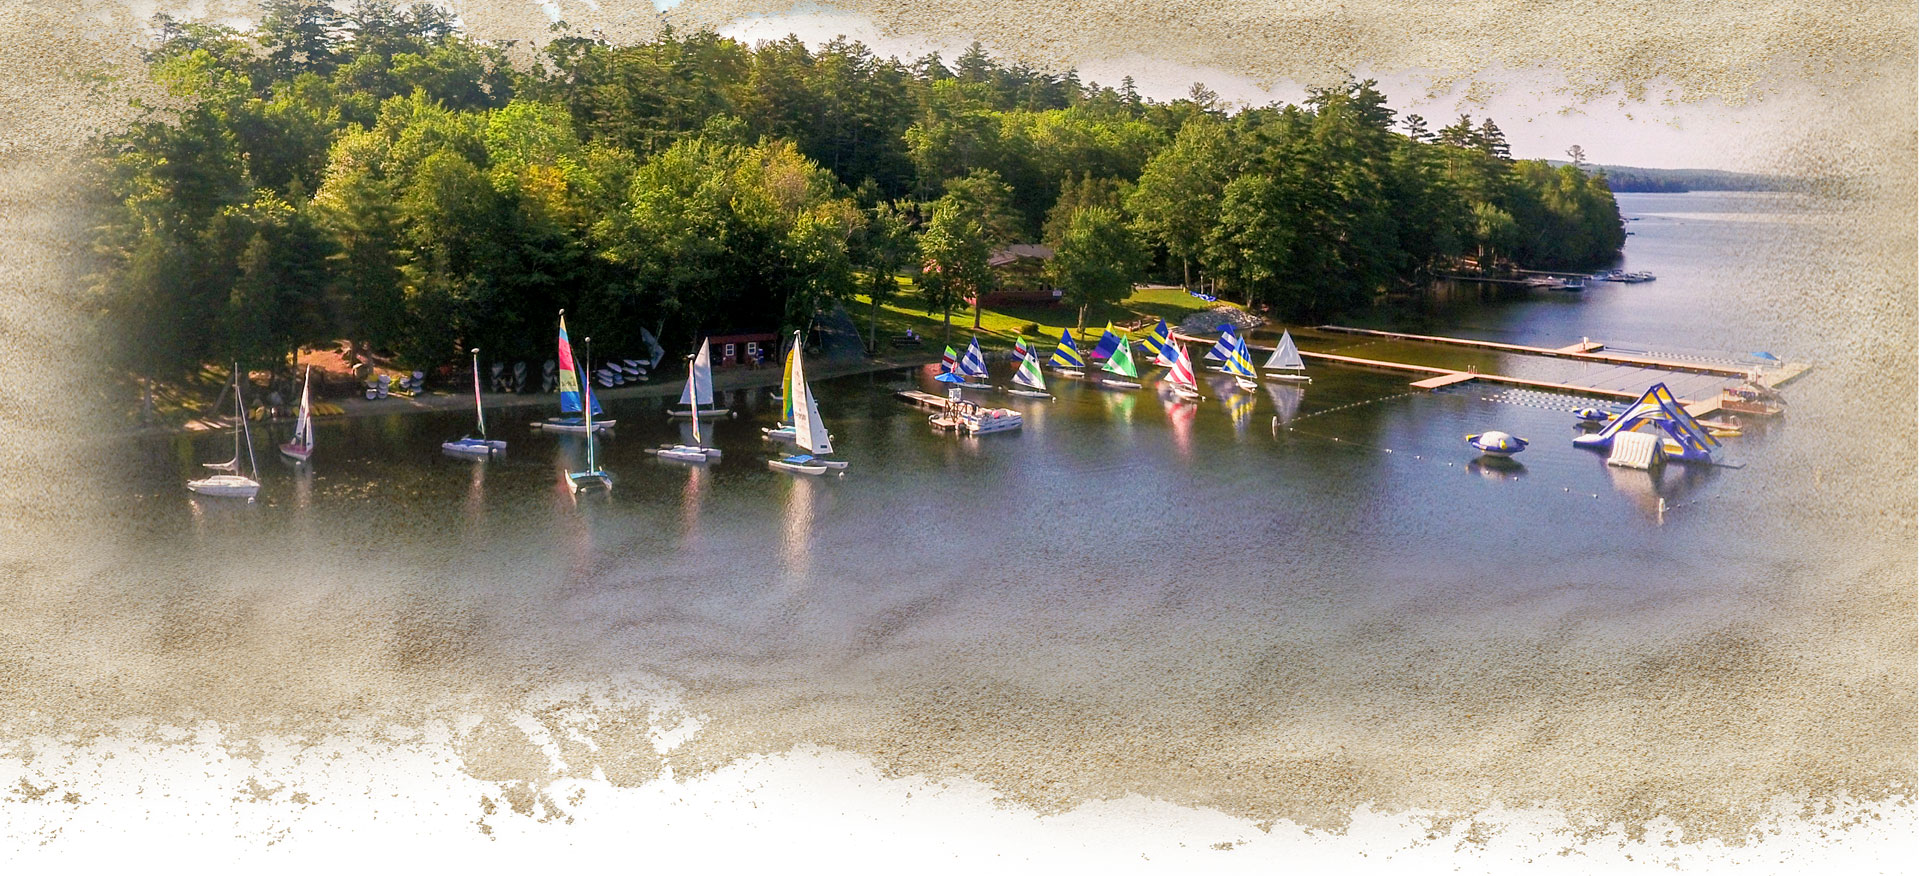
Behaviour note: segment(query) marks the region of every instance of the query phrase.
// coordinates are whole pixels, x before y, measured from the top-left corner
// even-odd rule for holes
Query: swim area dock
[[[1542,347],[1491,341],[1324,325],[1295,334],[1320,350],[1300,349],[1303,359],[1416,375],[1411,387],[1434,390],[1475,381],[1624,401],[1636,400],[1651,385],[1664,382],[1695,418],[1720,413],[1724,390],[1747,381],[1772,390],[1802,375],[1811,367],[1808,363],[1743,361],[1728,354],[1660,354],[1638,350],[1625,350],[1588,338],[1560,347]],[[1175,334],[1176,339],[1210,345],[1213,339]],[[1272,348],[1250,344],[1250,349],[1269,352]]]

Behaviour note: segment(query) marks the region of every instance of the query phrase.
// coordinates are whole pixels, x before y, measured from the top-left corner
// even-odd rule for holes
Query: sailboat
[[[1225,372],[1234,376],[1236,382],[1241,389],[1250,392],[1258,390],[1259,385],[1244,338],[1236,334],[1230,354],[1226,360]]]
[[[285,456],[299,462],[309,461],[315,444],[312,429],[310,395],[311,365],[306,368],[300,405],[294,433],[290,442],[280,445],[280,452]]]
[[[1173,357],[1166,350],[1172,343],[1170,330],[1164,319],[1160,319],[1156,326],[1142,342],[1142,347],[1151,354],[1151,361],[1156,365],[1171,367]]]
[[[683,462],[702,463],[722,455],[719,449],[705,446],[700,431],[699,408],[691,408],[693,444],[680,444],[666,445],[645,451],[663,458]],[[694,366],[690,358],[688,379],[690,386],[694,379]]]
[[[575,433],[581,433],[593,429],[611,429],[615,421],[611,419],[602,419],[596,422],[591,415],[600,413],[597,397],[588,382],[581,379],[581,375],[589,373],[573,356],[567,334],[562,310],[560,316],[558,343],[558,386],[563,414],[583,412],[583,392],[585,396],[585,412],[588,416],[550,417],[538,426],[544,430]]]
[[[1049,360],[1049,364],[1053,366],[1057,374],[1068,377],[1083,377],[1086,361],[1077,348],[1067,330],[1063,329],[1060,341]]]
[[[486,436],[484,413],[481,397],[480,372],[477,359],[478,347],[469,351],[473,358],[473,378],[478,438],[471,435],[454,441],[443,442],[442,447],[443,452],[455,455],[473,457],[489,457],[506,449],[507,442],[503,440],[489,440]]]
[[[1110,358],[1118,346],[1125,340],[1124,336],[1117,333],[1109,321],[1106,326],[1099,341],[1091,353],[1091,358],[1095,360],[1101,360]]]
[[[1162,348],[1169,361],[1170,370],[1165,382],[1171,385],[1175,398],[1180,401],[1198,401],[1202,399],[1190,359],[1181,344],[1170,342]]]
[[[698,352],[693,361],[692,374],[682,393],[679,403],[682,407],[668,410],[669,415],[678,418],[688,418],[694,416],[694,408],[700,408],[700,413],[709,417],[728,416],[729,410],[715,406],[713,390],[710,348],[708,340],[703,338]]]
[[[597,439],[593,417],[597,404],[593,396],[590,386],[582,386],[587,395],[582,405],[587,456],[585,470],[577,472],[569,472],[567,477],[572,489],[576,493],[589,488],[611,488],[613,483],[612,475],[598,467],[596,460],[596,449]],[[572,354],[564,332],[564,314],[562,314],[562,326],[560,338],[560,355],[564,361],[572,361]],[[586,355],[579,370],[585,374],[591,363],[591,337],[584,338]],[[563,376],[563,399],[565,385]]]
[[[1053,396],[1047,392],[1042,369],[1029,350],[1020,359],[1012,380],[1015,386],[1007,389],[1008,393],[1026,397],[1051,399]]]
[[[1205,354],[1204,358],[1224,363],[1231,360],[1235,346],[1239,339],[1237,331],[1231,323],[1222,323],[1217,328],[1221,335],[1212,348]],[[1223,372],[1227,370],[1224,366],[1209,366],[1211,370]]]
[[[799,333],[795,332],[795,343],[790,347],[784,359],[781,388],[777,396],[781,401],[782,409],[780,418],[773,427],[762,427],[763,436],[769,440],[784,441],[794,441],[793,418],[793,370],[795,358],[799,345]]]
[[[846,469],[846,461],[824,459],[820,456],[833,452],[831,439],[821,420],[814,397],[805,379],[802,357],[796,351],[793,368],[793,425],[798,454],[768,460],[769,468],[799,474],[821,474],[830,469]]]
[[[1305,366],[1299,351],[1288,331],[1283,330],[1283,335],[1273,354],[1262,366],[1264,371],[1281,372],[1268,375],[1278,379],[1311,382],[1311,378],[1305,374]]]
[[[1102,378],[1100,383],[1109,387],[1131,389],[1140,388],[1139,375],[1132,357],[1130,346],[1126,338],[1121,337],[1108,360],[1102,365],[1102,369],[1127,379]]]
[[[980,354],[976,337],[970,345],[967,353],[963,355],[956,354],[951,346],[946,347],[942,360],[942,372],[958,379],[942,380],[964,388],[979,389],[992,389],[990,384],[978,382],[975,378],[984,379],[987,375],[983,355]]]
[[[235,446],[233,459],[222,463],[203,463],[204,467],[225,473],[189,481],[187,486],[190,491],[204,495],[254,498],[260,486],[257,479],[239,474],[241,444],[245,445],[249,469],[257,476],[257,472],[243,400],[241,396],[240,373],[236,362],[233,371],[233,385],[235,400]]]

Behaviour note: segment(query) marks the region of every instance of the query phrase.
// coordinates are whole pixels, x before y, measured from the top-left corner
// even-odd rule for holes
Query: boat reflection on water
[[[1274,403],[1275,412],[1273,422],[1275,427],[1287,425],[1297,414],[1300,405],[1304,398],[1305,390],[1303,386],[1293,385],[1286,385],[1272,381],[1267,381],[1262,384]]]
[[[780,550],[782,572],[789,583],[802,583],[809,573],[811,565],[811,547],[815,510],[815,491],[826,488],[824,482],[811,478],[786,478],[788,490],[784,504]]]
[[[1117,413],[1121,421],[1131,425],[1133,421],[1134,408],[1137,402],[1137,392],[1122,390],[1111,390],[1101,393],[1107,411],[1111,415]]]
[[[698,542],[703,508],[709,489],[710,472],[706,465],[683,466],[688,476],[681,492],[680,518],[682,531],[681,545],[685,548]]]
[[[1160,397],[1166,410],[1175,449],[1182,458],[1192,458],[1192,451],[1194,424],[1198,413],[1199,403],[1180,399],[1168,391]]]
[[[1502,481],[1516,480],[1525,476],[1527,472],[1526,466],[1513,458],[1483,455],[1467,463],[1466,470],[1491,480]]]
[[[1226,386],[1221,389],[1219,397],[1233,424],[1236,438],[1244,440],[1247,428],[1252,419],[1255,405],[1255,395],[1238,387],[1233,381],[1228,381]]]
[[[1717,475],[1718,469],[1711,465],[1681,463],[1668,460],[1647,470],[1604,464],[1608,478],[1615,490],[1629,499],[1632,505],[1649,519],[1657,523],[1664,523],[1664,515],[1677,505],[1696,500]]]
[[[467,463],[471,468],[466,499],[463,508],[464,515],[469,525],[476,531],[485,523],[485,481],[488,464],[482,459],[473,459]]]

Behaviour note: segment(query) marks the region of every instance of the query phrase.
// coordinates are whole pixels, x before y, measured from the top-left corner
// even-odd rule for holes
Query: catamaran
[[[240,372],[236,362],[233,371],[233,387],[235,399],[235,446],[233,458],[223,463],[203,463],[204,467],[225,473],[188,481],[187,487],[190,491],[204,495],[254,498],[260,486],[257,479],[239,474],[241,444],[245,445],[249,470],[257,477],[257,472],[243,400],[241,396]]]
[[[567,476],[572,489],[576,493],[589,488],[611,488],[613,484],[611,474],[597,467],[596,450],[597,439],[593,414],[598,406],[590,387],[582,384],[586,397],[581,405],[584,416],[584,432],[586,439],[586,468],[578,472],[569,472]],[[572,361],[572,354],[564,332],[564,317],[562,313],[562,324],[559,353],[563,361]],[[591,337],[585,339],[585,355],[580,372],[586,373],[586,366],[591,366]],[[563,399],[565,394],[563,381]]]
[[[1022,356],[1012,379],[1015,386],[1007,388],[1008,393],[1026,397],[1050,399],[1054,397],[1047,392],[1042,370],[1030,351],[1026,351],[1026,355]]]
[[[688,418],[694,416],[694,408],[698,407],[700,414],[711,418],[729,415],[729,410],[715,406],[712,379],[712,371],[709,340],[703,339],[698,352],[693,361],[692,375],[683,390],[679,403],[682,407],[669,409],[669,415],[678,418]]]
[[[699,411],[697,407],[692,409],[691,421],[693,443],[666,445],[645,451],[665,459],[694,463],[704,463],[710,459],[720,457],[723,453],[717,448],[709,447],[704,444],[700,429]],[[690,386],[694,378],[692,362],[690,358],[688,379]]]
[[[470,351],[473,363],[473,379],[478,438],[471,435],[454,441],[443,442],[442,447],[443,452],[455,455],[473,457],[490,457],[496,453],[506,451],[507,441],[487,439],[481,393],[480,372],[477,359],[478,349],[473,347]]]
[[[1305,366],[1299,351],[1288,331],[1283,330],[1283,334],[1273,354],[1262,366],[1263,370],[1271,372],[1268,376],[1278,379],[1311,382],[1311,378],[1305,374]]]
[[[820,458],[833,452],[831,438],[821,420],[814,397],[805,379],[802,357],[796,352],[793,358],[793,425],[798,453],[768,460],[769,467],[775,470],[801,474],[821,474],[830,469],[846,469],[847,462]]]
[[[1163,347],[1163,351],[1169,361],[1169,372],[1166,381],[1171,387],[1177,400],[1198,402],[1202,398],[1189,356],[1185,352],[1184,346],[1176,342],[1170,342]]]
[[[1139,375],[1132,356],[1127,338],[1121,337],[1107,361],[1102,366],[1102,370],[1119,375],[1124,379],[1102,378],[1100,383],[1109,387],[1129,389],[1138,389],[1141,385],[1138,381]]]
[[[1063,329],[1060,341],[1049,360],[1057,374],[1068,377],[1083,377],[1086,361],[1077,348],[1067,330]]]
[[[587,416],[551,417],[537,425],[544,430],[573,433],[586,432],[590,429],[607,429],[613,427],[615,421],[611,419],[594,420],[591,415],[601,413],[596,394],[592,392],[590,384],[580,377],[589,372],[573,357],[564,322],[564,310],[561,310],[558,340],[558,386],[563,414],[579,414],[583,412],[582,398],[584,392]]]
[[[1227,373],[1233,375],[1238,386],[1243,390],[1250,392],[1258,391],[1259,385],[1244,338],[1235,333],[1233,345],[1223,370]]]
[[[795,343],[790,347],[784,359],[782,381],[780,390],[776,397],[780,399],[782,404],[781,416],[774,427],[762,427],[763,436],[769,440],[782,441],[793,441],[795,436],[793,426],[793,371],[795,356],[799,346],[799,332],[795,331]]]
[[[298,462],[305,462],[309,460],[313,452],[315,442],[312,430],[310,395],[311,365],[306,370],[299,410],[294,432],[290,442],[280,445],[280,453]]]

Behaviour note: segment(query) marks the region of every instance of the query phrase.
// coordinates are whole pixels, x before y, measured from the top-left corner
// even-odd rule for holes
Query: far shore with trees
[[[607,355],[636,354],[644,326],[678,354],[709,333],[799,330],[843,302],[877,346],[880,311],[910,287],[918,306],[948,326],[996,282],[987,261],[1008,244],[1041,242],[1054,252],[1046,277],[1063,291],[1068,325],[1127,297],[1139,281],[1199,286],[1285,321],[1364,313],[1386,294],[1419,290],[1466,263],[1580,270],[1612,260],[1626,239],[1606,176],[1587,166],[1512,159],[1496,123],[1463,117],[1442,126],[1391,110],[1371,80],[1313,88],[1302,105],[1230,108],[1200,84],[1179,101],[1143,98],[1129,79],[1106,85],[996,60],[976,45],[957,58],[887,59],[846,38],[812,49],[794,37],[750,46],[709,33],[662,32],[642,45],[611,45],[557,25],[533,63],[512,63],[507,47],[469,39],[439,6],[358,0],[342,11],[320,0],[268,0],[252,32],[157,17],[148,70],[177,100],[97,144],[97,304],[124,374],[170,385],[225,361],[288,375],[295,350],[340,343],[419,370],[459,361],[471,346],[498,360],[551,359],[555,314],[563,307]]]

